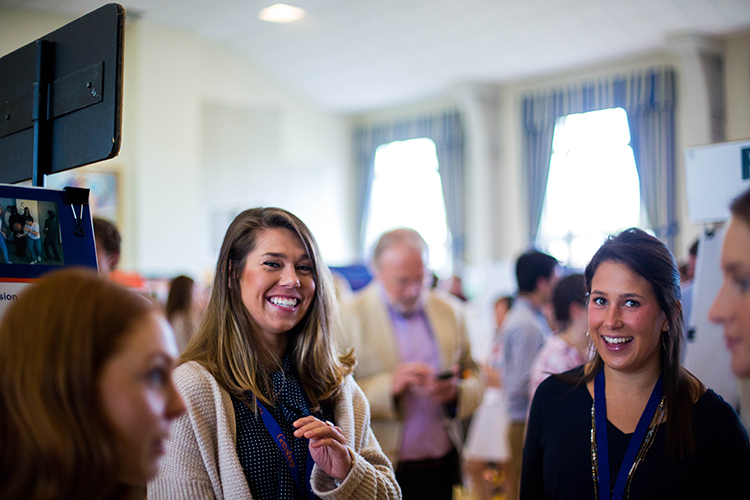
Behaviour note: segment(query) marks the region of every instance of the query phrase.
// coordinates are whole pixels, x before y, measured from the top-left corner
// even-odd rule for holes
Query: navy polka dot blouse
[[[259,500],[302,500],[303,498],[296,486],[285,461],[275,441],[271,436],[259,414],[241,400],[232,396],[237,428],[237,453],[253,498]],[[309,414],[299,382],[288,355],[283,360],[283,369],[271,374],[275,395],[275,406],[266,408],[278,423],[292,447],[295,459],[304,473],[306,466],[308,443],[307,438],[294,438],[292,422]],[[328,420],[335,423],[331,404],[321,404],[321,412],[313,414],[322,421]],[[252,394],[248,392],[247,401],[252,402]]]

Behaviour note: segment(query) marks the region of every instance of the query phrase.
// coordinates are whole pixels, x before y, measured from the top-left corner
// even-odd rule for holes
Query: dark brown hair
[[[693,404],[705,389],[697,379],[680,365],[680,356],[685,330],[680,300],[681,294],[679,271],[673,255],[660,240],[637,228],[630,228],[615,236],[610,236],[599,249],[585,269],[586,291],[590,293],[593,278],[599,266],[605,262],[615,262],[623,264],[650,284],[661,310],[665,313],[669,328],[662,336],[660,357],[663,380],[663,389],[667,419],[666,424],[667,451],[670,458],[692,456],[695,450]],[[584,383],[592,380],[605,364],[597,352],[581,377],[573,377],[573,382]]]
[[[93,226],[95,238],[108,254],[120,254],[121,250],[121,236],[116,226],[111,222],[105,219],[97,217],[93,217]]]
[[[571,304],[576,303],[585,307],[586,303],[586,288],[583,274],[572,274],[561,279],[557,284],[553,292],[552,303],[554,308],[555,316],[562,329],[568,327],[571,321],[570,310]]]
[[[187,312],[191,309],[194,284],[194,280],[187,276],[181,275],[174,278],[171,283],[168,297],[165,306],[165,313],[167,318],[171,323],[175,314],[179,312]]]
[[[117,482],[120,466],[114,434],[99,400],[98,379],[103,366],[117,351],[134,323],[155,309],[151,303],[142,297],[101,278],[92,270],[68,269],[51,273],[24,291],[6,311],[0,326],[0,462],[0,499],[82,499],[127,498],[137,491]]]
[[[339,357],[334,343],[341,337],[339,312],[331,273],[323,261],[315,239],[305,224],[290,212],[279,208],[253,208],[240,213],[230,225],[225,236],[217,263],[212,293],[200,327],[182,355],[181,361],[196,361],[205,367],[223,388],[231,394],[244,399],[249,391],[265,404],[272,404],[272,383],[267,369],[275,365],[281,369],[280,363],[263,340],[259,329],[243,303],[240,283],[248,255],[256,246],[259,235],[267,229],[286,229],[299,237],[311,261],[315,288],[315,296],[306,315],[288,335],[293,364],[300,378],[301,384],[313,407],[337,395],[345,376],[352,372],[355,360],[352,351]]]

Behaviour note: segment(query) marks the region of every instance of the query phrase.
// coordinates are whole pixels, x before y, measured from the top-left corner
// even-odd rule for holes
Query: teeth
[[[274,304],[282,307],[291,308],[295,307],[297,303],[297,299],[290,298],[272,297],[269,301]]]
[[[603,336],[604,340],[609,344],[623,344],[628,342],[632,340],[634,338],[632,337],[622,337],[618,338]]]

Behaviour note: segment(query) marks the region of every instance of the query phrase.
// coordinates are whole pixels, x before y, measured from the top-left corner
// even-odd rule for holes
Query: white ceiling
[[[346,113],[365,111],[439,95],[457,84],[472,82],[499,82],[533,76],[661,49],[667,35],[688,32],[723,34],[750,28],[750,0],[279,0],[308,10],[307,18],[284,26],[257,20],[258,11],[278,0],[124,0],[125,9],[151,22],[183,28],[229,46],[246,57],[251,64],[266,71],[285,86],[331,110]],[[0,0],[0,4],[80,15],[99,7],[103,0]]]

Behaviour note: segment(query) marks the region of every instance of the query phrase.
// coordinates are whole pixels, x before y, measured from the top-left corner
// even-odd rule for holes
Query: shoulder
[[[462,320],[464,316],[464,304],[459,300],[445,291],[436,289],[431,289],[428,293],[425,305],[425,310],[428,315],[433,317],[437,315],[442,319],[452,318],[458,321]]]
[[[173,375],[175,385],[189,407],[198,404],[206,404],[215,399],[214,396],[220,396],[222,391],[217,381],[206,368],[194,361],[190,361],[181,365],[174,370]]]
[[[700,427],[703,422],[707,423],[712,428],[731,432],[735,432],[736,429],[741,430],[747,441],[747,436],[736,412],[733,407],[729,404],[719,395],[709,388],[704,393],[697,401],[694,406],[696,420],[696,424]]]
[[[453,309],[463,309],[463,303],[457,298],[451,294],[443,290],[439,289],[430,289],[428,293],[428,300],[432,301],[445,307],[449,307]]]
[[[370,405],[363,391],[354,379],[352,375],[348,375],[344,380],[337,395],[332,402],[336,416],[337,425],[355,434],[363,432],[365,423],[369,427],[370,417]]]
[[[567,350],[568,344],[563,340],[556,335],[548,337],[545,341],[540,353],[553,353]]]
[[[348,301],[341,306],[341,311],[342,315],[351,314],[357,314],[362,311],[372,307],[382,302],[380,298],[377,284],[373,282],[363,289],[359,291]]]
[[[581,391],[587,391],[585,384],[576,384],[573,380],[583,375],[583,365],[557,375],[552,375],[546,378],[540,385],[535,394],[553,399]]]
[[[514,330],[522,327],[535,326],[533,314],[528,305],[519,298],[517,301],[508,313],[503,324],[503,329],[507,331]]]
[[[364,393],[351,374],[345,377],[340,388],[337,400],[346,399],[356,405],[358,401],[368,404]]]

